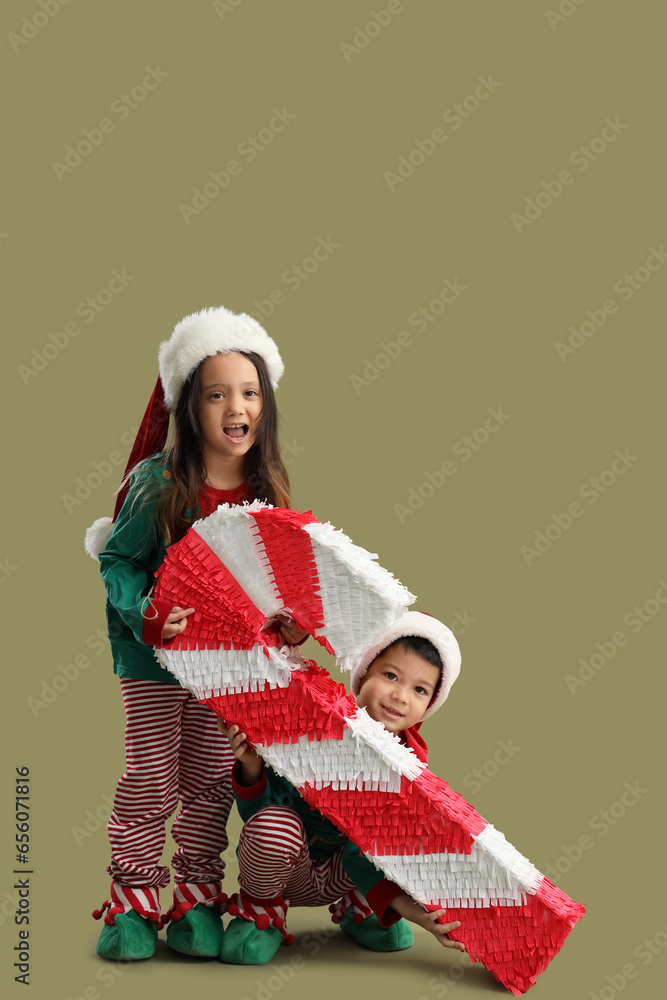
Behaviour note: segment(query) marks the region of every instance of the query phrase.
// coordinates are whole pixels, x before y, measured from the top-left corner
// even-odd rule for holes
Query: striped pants
[[[260,810],[244,825],[239,844],[239,883],[242,898],[275,907],[282,900],[288,905],[316,906],[332,903],[354,888],[354,884],[342,866],[342,850],[327,858],[315,861],[310,856],[305,828],[299,814],[287,806],[274,805]]]
[[[226,823],[233,800],[231,770],[234,760],[228,741],[218,732],[216,716],[179,685],[164,682],[120,679],[126,715],[126,772],[119,781],[108,828],[113,858],[108,870],[117,885],[157,890],[169,883],[169,868],[160,864],[165,841],[165,823],[180,801],[182,805],[171,831],[178,848],[171,861],[177,886],[177,897],[189,892],[188,883],[199,887],[207,899],[219,891],[224,865],[220,856],[227,846]]]

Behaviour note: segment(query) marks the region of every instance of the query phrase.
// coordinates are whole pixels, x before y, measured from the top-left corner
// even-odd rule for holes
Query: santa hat
[[[169,422],[169,413],[175,411],[185,382],[204,359],[219,353],[246,352],[260,355],[265,362],[272,387],[276,389],[284,368],[277,346],[255,319],[245,313],[237,314],[223,307],[205,309],[187,316],[177,324],[170,338],[161,343],[158,354],[159,376],[144,416],[127,464],[123,479],[143,460],[163,450],[166,442]],[[106,546],[127,493],[127,484],[118,493],[113,518],[105,517],[97,519],[86,531],[85,549],[93,559],[97,559]]]
[[[461,662],[461,656],[458,642],[450,629],[431,615],[409,610],[394,620],[377,643],[365,649],[351,665],[351,691],[357,697],[360,690],[362,681],[373,661],[388,647],[403,637],[412,636],[429,640],[438,652],[442,663],[442,674],[438,688],[428,708],[424,714],[424,720],[434,713],[445,701],[454,682],[459,674]]]

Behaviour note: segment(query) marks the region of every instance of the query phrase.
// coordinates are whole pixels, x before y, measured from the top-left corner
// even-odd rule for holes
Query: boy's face
[[[415,652],[406,650],[399,646],[394,646],[387,649],[374,660],[362,681],[357,701],[360,707],[365,707],[371,718],[382,723],[389,732],[395,733],[400,732],[421,721],[440,681],[440,670]]]

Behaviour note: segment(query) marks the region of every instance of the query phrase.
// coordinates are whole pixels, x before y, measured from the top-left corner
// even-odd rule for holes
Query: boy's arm
[[[263,760],[246,742],[246,734],[239,731],[239,727],[235,725],[228,728],[222,719],[218,719],[218,728],[228,739],[236,760],[232,770],[232,785],[241,819],[246,822],[262,808],[271,804],[271,793],[267,780]]]
[[[391,908],[404,918],[418,924],[435,936],[439,943],[446,947],[461,951],[465,951],[463,943],[449,939],[449,932],[461,926],[460,920],[443,924],[438,922],[438,918],[446,913],[446,909],[440,909],[433,911],[429,911],[406,894],[402,893],[393,899],[391,903]]]

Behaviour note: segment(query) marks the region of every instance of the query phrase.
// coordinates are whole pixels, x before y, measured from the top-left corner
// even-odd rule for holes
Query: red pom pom
[[[357,912],[356,912],[353,917],[353,921],[355,924],[359,924],[363,923],[364,918],[362,914]]]
[[[95,920],[99,920],[101,918],[102,914],[103,911],[100,909],[96,909],[92,911],[92,915]]]
[[[273,926],[278,929],[282,928],[284,925],[284,919],[280,917],[276,917],[273,921]]]
[[[108,914],[107,914],[104,919],[104,923],[108,926],[112,926],[114,923],[114,917]]]
[[[239,915],[239,909],[238,905],[234,904],[231,904],[228,909],[229,913],[235,916]]]
[[[262,930],[267,928],[270,922],[267,914],[261,914],[256,918],[255,923],[258,929]]]
[[[159,920],[159,915],[155,912],[151,912],[147,914],[147,918],[149,922],[153,923],[157,923]]]
[[[285,943],[288,945],[292,945],[294,942],[294,935],[291,934],[287,934],[285,938]]]
[[[170,919],[174,922],[178,922],[182,917],[182,913],[177,909],[176,909],[171,912]]]

